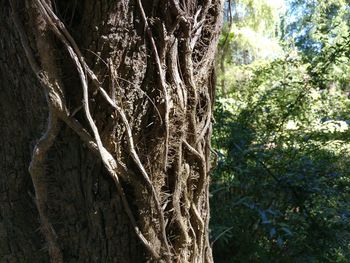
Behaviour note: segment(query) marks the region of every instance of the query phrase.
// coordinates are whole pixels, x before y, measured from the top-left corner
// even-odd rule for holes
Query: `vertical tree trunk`
[[[213,78],[213,62],[221,21],[221,0],[186,1],[109,1],[105,0],[57,1],[39,0],[17,1],[1,0],[0,21],[1,118],[0,136],[2,141],[0,169],[2,173],[1,181],[0,256],[9,262],[114,262],[212,262],[208,229],[209,215],[208,188],[209,182],[211,118],[214,89]]]

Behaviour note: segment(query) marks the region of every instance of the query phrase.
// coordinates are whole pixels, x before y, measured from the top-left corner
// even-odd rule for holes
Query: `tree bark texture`
[[[0,115],[2,122],[0,129],[0,172],[0,260],[4,262],[213,262],[209,240],[209,187],[211,122],[214,93],[214,58],[222,16],[222,4],[220,0],[185,1],[167,0],[140,1],[72,0],[68,1],[32,0],[1,0],[0,18]]]

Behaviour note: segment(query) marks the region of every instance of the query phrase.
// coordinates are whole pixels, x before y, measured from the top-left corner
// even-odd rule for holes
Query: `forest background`
[[[232,0],[225,3],[225,21],[219,45],[217,68],[218,75],[213,146],[216,156],[217,167],[213,174],[211,192],[211,238],[214,249],[215,262],[350,262],[350,158],[349,126],[350,122],[350,60],[350,1],[340,0],[321,1],[309,0],[272,1],[264,0]]]

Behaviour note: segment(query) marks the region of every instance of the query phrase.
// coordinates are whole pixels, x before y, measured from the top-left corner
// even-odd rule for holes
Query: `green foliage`
[[[219,42],[219,48],[222,49],[226,48],[227,50],[223,59],[229,63],[234,62],[240,64],[244,64],[253,60],[261,58],[266,58],[274,52],[280,52],[280,48],[275,37],[279,23],[279,16],[283,10],[284,2],[280,0],[276,1],[258,0],[241,0],[239,1],[232,1],[231,7],[227,6],[227,16],[231,18],[231,23],[225,24],[222,36]]]
[[[219,90],[220,94],[224,97],[228,88],[225,83],[231,79],[234,72],[238,71],[244,73],[239,66],[249,64],[255,61],[263,61],[270,60],[283,55],[283,50],[278,40],[278,36],[280,24],[280,16],[284,11],[285,4],[283,0],[270,1],[266,0],[236,0],[230,1],[231,5],[226,4],[226,11],[227,23],[225,23],[219,43],[220,67],[218,67],[218,74],[221,88]]]
[[[295,44],[309,59],[315,56],[319,55],[321,49],[328,45],[335,45],[343,37],[349,35],[349,22],[350,14],[349,12],[349,0],[330,0],[326,1],[304,0],[290,0],[289,3],[290,8],[286,15],[287,24],[285,30],[287,39],[292,40]]]
[[[231,79],[226,78],[230,90],[226,97],[218,98],[216,105],[213,145],[217,153],[218,165],[213,177],[211,204],[211,232],[216,262],[350,262],[350,140],[350,101],[348,97],[350,76],[349,71],[350,38],[347,34],[332,39],[334,45],[330,45],[331,40],[327,38],[318,51],[317,57],[310,59],[306,53],[300,54],[294,50],[290,50],[285,57],[271,61],[257,61],[249,65],[233,65],[231,73],[236,72]]]

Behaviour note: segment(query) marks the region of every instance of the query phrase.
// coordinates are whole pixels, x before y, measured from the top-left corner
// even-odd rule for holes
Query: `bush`
[[[338,52],[336,57],[341,57],[339,50],[327,50],[317,59],[311,62],[307,62],[295,53],[284,58],[264,63],[254,63],[249,66],[236,66],[245,76],[245,81],[231,81],[231,90],[228,98],[219,98],[216,104],[213,145],[217,154],[217,168],[213,175],[211,206],[211,233],[216,262],[350,262],[350,169],[349,114],[350,104],[343,78],[350,78],[343,65],[342,73],[334,73],[342,62],[333,61],[326,63],[334,52]]]

